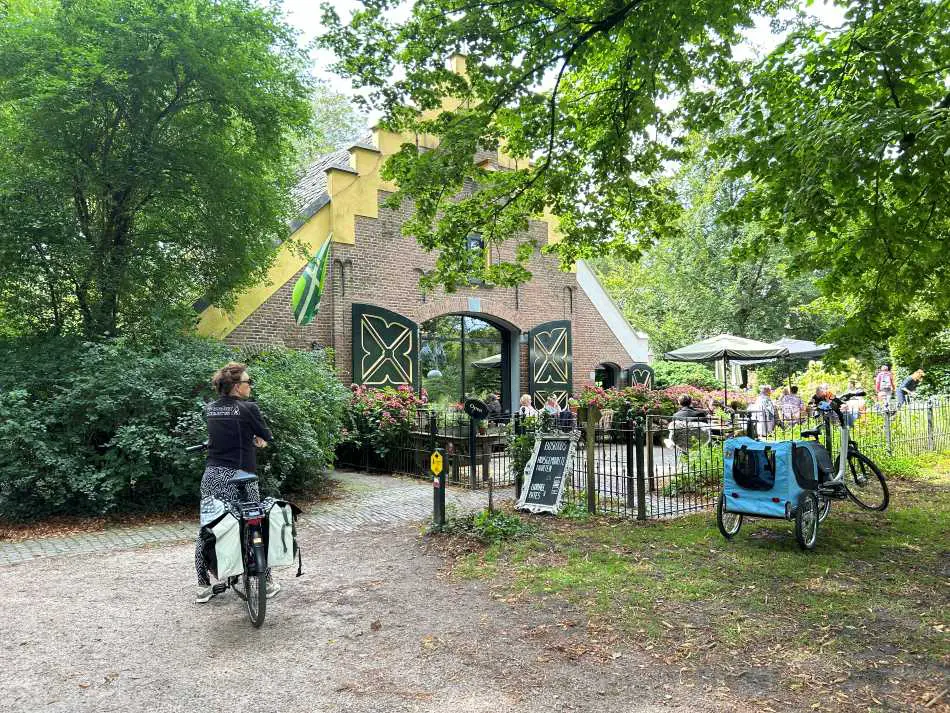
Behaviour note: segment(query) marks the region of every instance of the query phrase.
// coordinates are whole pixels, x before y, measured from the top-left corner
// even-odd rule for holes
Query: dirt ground
[[[0,627],[0,709],[14,711],[84,712],[273,711],[587,711],[749,711],[759,709],[743,681],[710,675],[681,680],[676,669],[606,642],[592,641],[583,624],[566,611],[562,617],[524,603],[516,607],[492,600],[482,583],[448,580],[440,570],[442,561],[408,524],[330,536],[308,528],[302,531],[305,576],[295,580],[292,569],[279,572],[284,589],[269,605],[266,622],[258,631],[251,627],[239,600],[229,592],[204,605],[193,604],[192,545],[156,546],[97,554],[46,558],[0,567],[5,612]]]

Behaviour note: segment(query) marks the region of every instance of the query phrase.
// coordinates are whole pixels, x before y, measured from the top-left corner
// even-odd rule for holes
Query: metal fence
[[[803,430],[819,429],[822,440],[836,456],[838,449],[838,428],[828,428],[824,420],[809,415],[792,422],[765,423],[754,414],[738,414],[701,421],[672,420],[669,416],[650,414],[638,421],[615,421],[609,413],[590,423],[576,424],[578,443],[573,471],[567,481],[564,501],[591,512],[643,519],[666,518],[707,509],[715,504],[723,478],[723,441],[732,436],[748,434],[763,440],[799,439]],[[339,450],[338,466],[431,478],[428,459],[435,448],[443,448],[449,483],[471,488],[518,486],[514,465],[527,459],[518,459],[516,437],[526,431],[518,416],[501,415],[474,427],[464,414],[419,411],[405,438],[381,456],[368,447]],[[853,423],[851,433],[863,452],[874,459],[950,449],[950,395],[917,400],[896,410],[868,410]]]
[[[508,414],[500,414],[480,423],[473,423],[467,414],[420,409],[407,430],[396,442],[387,446],[384,452],[369,443],[363,443],[358,448],[343,446],[337,451],[337,466],[369,471],[393,473],[422,478],[432,478],[429,468],[431,454],[438,448],[443,450],[448,483],[474,489],[486,487],[490,481],[494,487],[511,486],[515,480],[508,448],[512,436],[519,428],[520,420]]]

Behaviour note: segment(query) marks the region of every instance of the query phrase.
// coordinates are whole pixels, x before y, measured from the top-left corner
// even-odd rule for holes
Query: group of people
[[[896,381],[894,375],[887,364],[880,366],[875,376],[875,390],[878,404],[884,409],[891,411],[893,400],[896,396],[896,408],[898,409],[911,401],[918,387],[926,374],[922,369],[918,369],[904,379],[899,386],[895,386]]]
[[[522,418],[548,414],[562,431],[574,431],[577,427],[579,402],[575,399],[569,397],[566,407],[562,408],[560,403],[555,396],[548,396],[542,409],[538,410],[533,406],[531,394],[524,394],[520,399],[518,413]]]

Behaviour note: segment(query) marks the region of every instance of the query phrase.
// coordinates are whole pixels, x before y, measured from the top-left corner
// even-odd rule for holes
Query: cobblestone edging
[[[341,499],[321,504],[301,516],[303,527],[329,532],[347,533],[366,528],[402,523],[427,521],[432,515],[432,485],[424,481],[346,472],[331,475],[341,483],[343,494]],[[193,539],[196,531],[196,522],[181,521],[166,524],[136,527],[119,527],[97,532],[79,533],[70,536],[37,538],[16,542],[0,542],[0,566],[40,558],[133,548],[145,545],[179,542]],[[479,509],[487,505],[487,492],[458,489],[448,489],[447,504],[465,510]],[[496,500],[513,499],[513,489],[496,492]]]

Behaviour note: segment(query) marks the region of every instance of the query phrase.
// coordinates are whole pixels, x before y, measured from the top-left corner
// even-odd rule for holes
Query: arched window
[[[420,363],[421,383],[428,393],[430,403],[445,406],[451,406],[471,396],[484,399],[491,393],[498,395],[504,405],[509,403],[507,391],[508,346],[510,342],[506,332],[488,321],[469,315],[446,315],[429,320],[420,325]]]

